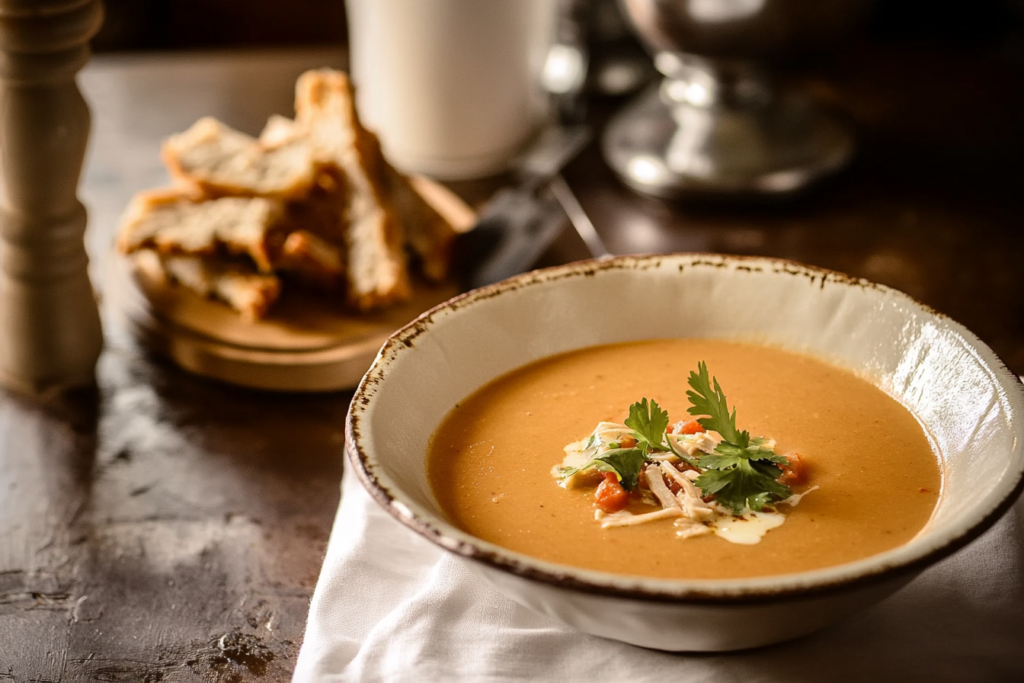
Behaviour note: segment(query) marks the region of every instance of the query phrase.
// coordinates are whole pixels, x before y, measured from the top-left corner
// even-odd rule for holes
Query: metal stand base
[[[783,195],[799,191],[818,179],[842,168],[854,153],[853,135],[847,126],[797,92],[776,93],[765,75],[749,64],[720,65],[696,58],[662,54],[658,60],[659,71],[669,74],[664,81],[632,102],[609,123],[602,142],[606,160],[628,185],[645,194],[670,198],[692,195]]]

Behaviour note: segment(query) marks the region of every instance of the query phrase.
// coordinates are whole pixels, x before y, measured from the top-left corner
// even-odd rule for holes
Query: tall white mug
[[[352,79],[356,89],[356,100],[363,123],[380,136],[385,155],[399,169],[447,180],[481,177],[501,172],[546,116],[547,102],[541,80],[544,63],[555,36],[558,0],[346,0]]]

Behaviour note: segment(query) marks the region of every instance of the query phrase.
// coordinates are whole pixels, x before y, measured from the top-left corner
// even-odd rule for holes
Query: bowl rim
[[[497,283],[465,292],[426,311],[388,337],[355,391],[345,420],[345,448],[347,459],[364,488],[393,518],[440,548],[500,572],[562,589],[616,598],[678,604],[753,604],[819,596],[901,579],[908,580],[932,564],[960,550],[990,528],[1011,507],[1024,490],[1024,461],[1006,476],[1017,478],[1008,488],[986,490],[983,498],[991,498],[986,513],[952,525],[951,530],[923,544],[916,538],[893,549],[852,562],[803,572],[734,579],[665,579],[612,573],[558,564],[507,549],[463,532],[446,520],[401,500],[401,489],[376,469],[360,442],[360,418],[371,405],[377,388],[388,374],[389,361],[413,345],[413,340],[427,331],[436,315],[458,310],[509,291],[570,277],[591,276],[606,270],[636,270],[648,265],[659,268],[663,261],[688,261],[689,265],[771,270],[834,284],[869,288],[897,297],[944,323],[979,355],[981,362],[1001,378],[1008,394],[1014,394],[1024,417],[1024,384],[984,342],[958,322],[894,288],[832,270],[781,258],[696,252],[675,252],[604,257],[530,271]]]

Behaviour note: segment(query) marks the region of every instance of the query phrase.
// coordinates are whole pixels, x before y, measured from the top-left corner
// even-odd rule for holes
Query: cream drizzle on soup
[[[457,405],[444,420],[431,441],[427,473],[436,498],[451,521],[470,534],[518,552],[567,565],[624,574],[671,578],[734,578],[804,571],[860,559],[906,543],[929,521],[942,486],[939,459],[921,425],[908,410],[872,384],[848,372],[810,357],[764,346],[714,340],[673,339],[592,347],[540,360],[493,381]],[[651,397],[673,417],[687,415],[687,374],[703,360],[725,388],[743,429],[775,438],[778,452],[800,451],[815,491],[788,512],[785,524],[769,532],[757,545],[737,545],[711,534],[679,540],[671,534],[672,518],[625,529],[595,525],[593,490],[562,490],[551,477],[551,465],[560,459],[565,445],[592,431],[598,422],[625,422],[628,406],[640,396]]]

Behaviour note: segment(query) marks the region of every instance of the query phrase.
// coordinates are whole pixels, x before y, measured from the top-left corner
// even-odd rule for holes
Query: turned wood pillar
[[[96,299],[88,277],[84,238],[86,211],[76,194],[90,129],[90,113],[74,79],[91,55],[88,43],[103,21],[101,0],[0,0],[0,382],[9,387],[35,394],[94,382],[95,365],[102,347],[102,335]]]

